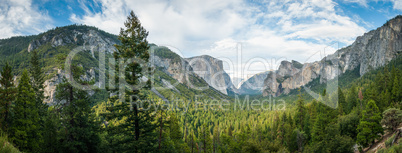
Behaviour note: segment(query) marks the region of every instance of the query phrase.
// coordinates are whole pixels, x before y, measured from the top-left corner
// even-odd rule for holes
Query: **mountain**
[[[269,96],[267,95],[277,96],[289,93],[290,90],[298,88],[310,82],[315,79],[319,79],[319,83],[324,83],[349,70],[359,69],[360,76],[373,69],[383,66],[396,57],[402,52],[402,17],[400,15],[388,21],[382,26],[376,29],[366,33],[362,36],[357,37],[353,44],[344,48],[338,50],[333,54],[323,58],[322,60],[311,63],[300,64],[295,62],[282,61],[278,69],[278,70],[270,72],[264,82],[263,96]]]
[[[265,71],[267,72],[262,72],[254,75],[246,80],[242,82],[239,88],[239,93],[242,94],[261,94],[264,88],[264,81],[270,71]]]
[[[201,55],[203,56],[198,56],[184,59],[191,65],[192,69],[193,67],[193,72],[204,79],[208,84],[221,92],[227,95],[232,95],[238,93],[237,89],[232,83],[231,79],[228,74],[224,71],[222,61],[207,55]]]
[[[82,25],[69,25],[71,26],[59,27],[37,35],[21,37],[16,37],[0,40],[0,58],[2,62],[0,62],[0,67],[4,66],[5,61],[11,62],[15,76],[19,76],[23,69],[29,67],[29,63],[30,53],[35,50],[41,58],[40,61],[44,71],[46,73],[45,80],[45,96],[49,97],[44,101],[53,105],[55,98],[56,85],[60,83],[65,75],[64,65],[68,55],[74,50],[79,51],[74,57],[72,63],[82,66],[86,72],[81,78],[88,80],[95,79],[95,86],[99,87],[108,85],[108,81],[104,82],[99,81],[100,74],[105,74],[108,78],[109,66],[109,59],[113,58],[112,54],[115,50],[114,44],[119,44],[117,36],[105,32],[94,27]],[[187,61],[166,47],[150,44],[150,66],[155,67],[155,73],[152,78],[159,94],[171,97],[165,94],[168,93],[181,97],[194,98],[194,95],[202,95],[210,99],[228,99],[227,92],[220,92],[209,85],[204,79],[194,72],[192,67]],[[104,90],[98,91],[89,91],[89,94],[97,97],[91,97],[97,101],[101,101],[106,99],[110,95]],[[214,70],[223,70],[221,65],[212,65]],[[231,84],[230,78],[225,75],[224,82]],[[101,54],[105,56],[105,63],[102,63],[102,58]],[[186,93],[185,96],[180,94]]]
[[[238,77],[232,77],[231,80],[232,78],[232,82],[237,89],[239,89],[241,85],[245,80],[245,79]]]

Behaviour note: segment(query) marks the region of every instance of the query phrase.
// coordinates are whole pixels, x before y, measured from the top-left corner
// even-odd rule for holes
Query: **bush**
[[[3,153],[22,153],[10,143],[9,142],[7,136],[5,135],[1,132],[0,133],[0,152]]]
[[[389,138],[387,138],[389,139],[385,141],[385,143],[386,147],[390,147],[392,142],[394,139],[396,135],[395,134]]]

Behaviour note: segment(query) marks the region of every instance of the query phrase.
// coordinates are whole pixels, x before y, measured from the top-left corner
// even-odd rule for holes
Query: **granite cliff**
[[[263,96],[269,96],[267,95],[277,96],[289,93],[290,90],[298,88],[317,78],[320,78],[320,83],[324,83],[329,80],[333,79],[340,74],[344,73],[348,70],[354,70],[355,68],[359,68],[360,76],[371,70],[377,68],[386,64],[390,61],[398,56],[402,51],[402,16],[398,16],[390,20],[382,26],[374,30],[368,32],[361,36],[357,37],[355,41],[351,45],[338,50],[333,54],[326,56],[322,60],[311,63],[298,64],[300,63],[282,61],[278,69],[278,70],[270,72],[264,82]]]
[[[203,56],[198,56],[184,59],[190,64],[190,65],[193,69],[193,72],[204,79],[209,85],[223,93],[227,95],[230,95],[238,93],[238,92],[236,88],[233,84],[230,77],[229,76],[224,70],[222,61],[213,57],[206,55],[201,55]]]

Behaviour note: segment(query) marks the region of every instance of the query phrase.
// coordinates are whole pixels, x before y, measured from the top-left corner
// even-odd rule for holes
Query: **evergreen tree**
[[[187,147],[184,143],[183,139],[182,138],[182,132],[181,132],[178,119],[176,118],[176,114],[174,113],[170,115],[170,124],[169,128],[170,138],[172,140],[176,150],[179,152],[188,152],[188,148]]]
[[[304,106],[304,99],[300,96],[302,95],[298,95],[299,98],[298,99],[296,103],[296,110],[297,108],[296,112],[294,120],[295,120],[295,124],[297,125],[297,128],[301,129],[302,132],[304,128],[304,125],[303,124],[306,113],[307,113],[306,110]]]
[[[82,89],[75,88],[70,83],[72,78],[73,79],[82,84],[91,84],[91,82],[81,80],[80,77],[83,73],[83,68],[78,66],[72,65],[72,70],[69,76],[70,81],[69,82],[65,76],[62,82],[56,86],[56,94],[55,96],[58,101],[58,104],[61,105],[61,114],[60,112],[61,123],[63,126],[64,134],[62,137],[62,152],[98,152],[99,145],[100,141],[98,133],[100,123],[94,121],[94,119],[90,105],[90,100],[87,92]]]
[[[365,110],[363,111],[363,115],[360,121],[358,128],[359,134],[358,132],[357,139],[357,143],[365,147],[366,147],[370,144],[374,143],[375,140],[381,137],[379,134],[383,134],[383,129],[380,123],[381,119],[381,115],[380,114],[379,109],[373,100],[369,100]]]
[[[144,90],[150,86],[150,81],[148,80],[147,85],[143,88],[135,88],[125,89],[126,85],[124,84],[125,93],[120,93],[116,90],[111,92],[118,93],[124,99],[118,99],[121,103],[118,105],[114,105],[107,108],[109,112],[104,115],[107,121],[125,118],[125,121],[117,125],[109,126],[107,130],[109,135],[122,135],[123,138],[113,141],[110,146],[117,152],[131,151],[140,152],[144,152],[146,151],[151,152],[157,150],[157,140],[158,138],[156,134],[155,114],[150,110],[142,109],[140,106],[141,100],[145,100],[150,93],[148,93]],[[123,60],[132,59],[142,60],[147,63],[149,59],[149,55],[148,51],[149,47],[147,40],[148,32],[142,27],[140,21],[132,10],[125,23],[126,29],[121,29],[118,39],[120,40],[121,44],[115,46],[117,50],[114,54],[115,59]],[[122,70],[125,74],[118,74],[116,80],[118,82],[123,79],[131,86],[135,86],[141,83],[140,79],[146,74],[141,73],[145,70],[146,65],[137,61],[132,61]],[[120,71],[119,65],[116,65],[116,72]],[[143,108],[149,108],[145,104]],[[131,103],[126,103],[128,101]]]
[[[347,105],[345,97],[341,89],[340,88],[339,86],[338,88],[338,106],[339,114],[342,115],[344,114],[344,111],[346,107],[346,103]]]
[[[400,101],[399,96],[401,95],[402,91],[400,91],[400,87],[399,83],[398,78],[396,75],[394,78],[392,90],[392,98],[391,98],[393,102],[397,102]]]
[[[21,77],[17,88],[18,90],[15,103],[15,115],[12,122],[12,126],[10,126],[11,135],[10,135],[14,142],[20,150],[27,152],[38,152],[39,148],[40,141],[42,138],[40,131],[39,133],[40,127],[39,123],[40,117],[38,111],[38,109],[35,104],[35,93],[31,85],[29,80],[29,76],[27,70],[24,70]]]
[[[199,147],[201,148],[200,150],[205,153],[210,152],[211,152],[211,146],[210,131],[207,129],[209,129],[206,123],[204,123],[201,128],[200,132],[199,133],[199,145],[200,143]]]
[[[355,106],[357,106],[357,96],[359,95],[357,95],[355,86],[352,86],[350,89],[350,90],[347,97],[347,109],[344,111],[345,113],[346,114],[350,113]]]
[[[0,119],[0,126],[3,131],[7,132],[11,121],[11,106],[15,98],[16,89],[13,80],[12,68],[11,67],[8,63],[6,63],[1,72],[0,79],[0,114],[1,112]]]
[[[50,119],[47,115],[48,106],[44,102],[45,97],[44,94],[44,77],[42,69],[39,62],[39,58],[38,54],[36,50],[35,50],[30,53],[32,53],[31,58],[30,72],[31,78],[31,84],[33,89],[35,93],[35,106],[38,110],[39,115],[40,135],[46,135],[43,133],[50,132],[48,133],[57,132],[55,131],[49,131],[54,129],[51,129],[51,127],[46,127],[45,124],[46,120],[46,119]],[[41,144],[43,143],[43,139],[39,139],[39,140]],[[50,125],[48,124],[46,124],[46,125]],[[48,138],[51,139],[53,138]]]
[[[325,120],[325,116],[324,118],[323,114],[319,113],[315,122],[313,126],[312,135],[312,141],[314,142],[318,142],[323,140],[325,135],[325,125],[326,127]]]
[[[62,152],[62,147],[60,143],[59,143],[61,138],[60,137],[59,129],[61,129],[60,119],[59,114],[58,114],[56,109],[53,106],[49,108],[49,112],[44,117],[44,130],[42,131],[46,131],[43,134],[43,144],[41,147],[41,152],[47,153]]]
[[[37,107],[40,108],[40,112],[39,112],[41,116],[45,113],[47,109],[47,105],[42,103],[45,97],[44,94],[44,81],[45,83],[43,72],[39,62],[39,58],[38,54],[36,50],[34,50],[33,52],[32,50],[31,62],[30,73],[32,78],[31,81],[32,87],[34,90],[36,95],[35,96]]]

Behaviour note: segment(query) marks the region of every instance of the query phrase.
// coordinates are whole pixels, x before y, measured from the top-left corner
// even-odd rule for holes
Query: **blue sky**
[[[402,13],[402,0],[396,0],[285,0],[250,1],[238,0],[106,0],[85,1],[65,0],[57,1],[47,0],[4,0],[0,5],[0,38],[8,38],[12,36],[37,34],[52,28],[73,24],[85,24],[93,26],[117,35],[130,10],[134,10],[144,26],[149,32],[148,42],[169,47],[184,57],[206,54],[225,60],[225,69],[233,77],[247,78],[248,76],[239,76],[234,74],[250,66],[253,72],[246,73],[251,74],[275,68],[281,60],[296,60],[302,62],[309,62],[323,58],[317,52],[331,53],[340,48],[352,44],[356,37],[382,25],[388,20]],[[240,55],[243,60],[238,60]]]

